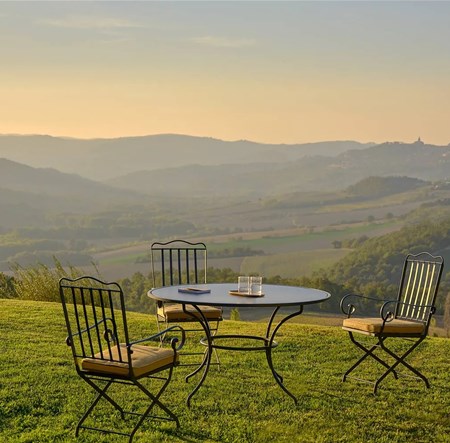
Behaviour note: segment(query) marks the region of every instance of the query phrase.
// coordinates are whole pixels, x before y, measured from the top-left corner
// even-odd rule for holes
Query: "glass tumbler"
[[[262,277],[260,276],[251,276],[250,279],[250,293],[253,295],[262,295]]]
[[[248,294],[250,291],[250,278],[247,276],[239,276],[238,279],[238,291],[239,293]]]

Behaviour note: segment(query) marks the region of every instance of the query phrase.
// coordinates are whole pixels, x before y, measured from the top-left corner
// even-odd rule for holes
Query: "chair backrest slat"
[[[197,250],[194,250],[194,269],[195,283],[198,283],[198,277],[199,279],[198,272],[198,261]]]
[[[80,322],[79,312],[76,299],[76,295],[75,288],[71,287],[70,289],[70,293],[72,297],[73,308],[75,315],[76,326],[75,331],[79,331],[83,329]],[[80,340],[80,345],[82,354],[86,356],[86,351],[84,347],[84,341]],[[71,333],[72,326],[69,321],[68,323],[67,321],[67,326],[69,330],[69,335],[70,337]],[[66,314],[66,319],[66,321],[68,317]],[[64,305],[65,308],[65,302],[63,305]],[[66,309],[65,312],[66,313]]]
[[[89,305],[86,304],[85,289],[86,288],[80,288],[81,303],[77,305],[82,309],[82,318],[84,322],[84,325],[86,328],[88,324],[89,326],[89,319],[87,310],[88,310]],[[94,349],[95,349],[92,338],[92,333],[91,329],[87,329],[87,335],[90,352],[91,355],[95,354]]]
[[[170,285],[173,285],[173,251],[171,248],[169,251],[169,259],[170,281]]]
[[[131,360],[129,352],[124,350],[121,345],[129,345],[129,338],[123,292],[118,283],[106,283],[94,277],[84,276],[76,279],[62,278],[59,283],[60,293],[68,334],[68,342],[71,346],[73,354],[77,367],[80,359],[87,358],[128,364],[131,372]]]
[[[110,338],[112,336],[110,335],[108,325],[109,327],[108,320],[110,317],[113,328],[115,319],[112,317],[112,311],[111,314],[107,308],[108,304],[104,301],[109,301],[108,296],[109,298],[109,290],[104,292],[100,290],[98,292],[100,297],[102,310],[104,317],[103,316],[105,325],[104,327],[103,338],[105,339],[107,351],[108,351],[107,358],[112,359],[113,357]]]
[[[408,313],[410,318],[415,318],[415,312],[418,308],[419,298],[422,291],[421,285],[423,272],[423,264],[419,263],[411,263],[411,270],[414,274],[414,278],[412,290],[408,299],[406,297],[404,300],[412,304],[408,308]]]
[[[417,317],[423,320],[426,312],[424,306],[428,305],[431,300],[431,291],[433,284],[433,276],[435,268],[428,263],[421,263],[421,285],[423,289],[422,293],[417,297],[417,303],[419,306],[417,309]]]
[[[428,324],[430,318],[430,314],[434,308],[436,298],[438,291],[443,269],[444,261],[442,257],[423,252],[416,255],[410,254],[406,257],[399,288],[398,299],[398,304],[396,312],[396,318],[409,320],[418,321]]]
[[[151,259],[152,265],[153,287],[174,285],[206,283],[207,259],[207,252],[206,245],[201,242],[194,243],[183,240],[175,240],[167,242],[154,242],[151,246]]]
[[[177,263],[177,268],[178,282],[182,282],[183,281],[182,272],[182,252],[180,248],[176,249]],[[189,261],[185,262],[186,267],[186,271],[187,283],[189,280],[189,276],[188,269]]]
[[[185,259],[184,257],[186,268],[186,283],[189,284],[190,282],[190,260],[189,251],[187,248],[185,251]],[[181,281],[181,260],[179,263],[179,281]],[[181,250],[180,253],[178,254],[181,254]]]

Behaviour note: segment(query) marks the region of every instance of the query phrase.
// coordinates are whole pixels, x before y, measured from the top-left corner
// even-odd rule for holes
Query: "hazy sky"
[[[450,2],[346,2],[216,1],[190,2],[152,1],[32,2],[0,2],[0,133],[34,133],[87,138],[173,133],[215,137],[227,140],[246,139],[262,142],[296,143],[326,140],[391,141],[413,142],[420,135],[425,142],[445,145],[450,142]]]

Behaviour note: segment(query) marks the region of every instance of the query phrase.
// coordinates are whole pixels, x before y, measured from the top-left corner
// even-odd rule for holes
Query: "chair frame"
[[[64,277],[59,280],[59,289],[68,335],[65,342],[71,349],[77,373],[97,394],[94,400],[78,422],[75,434],[78,438],[80,429],[84,429],[128,436],[130,442],[146,418],[150,418],[175,422],[178,429],[179,421],[176,415],[159,400],[170,382],[173,370],[178,364],[177,354],[185,342],[185,333],[181,327],[175,326],[139,340],[130,341],[126,315],[124,295],[120,285],[114,282],[105,282],[91,276],[83,276],[73,279]],[[159,337],[169,331],[181,333],[181,342],[176,338],[172,338],[170,345],[173,352],[173,360],[164,365],[135,376],[132,359],[133,347],[151,341],[159,341]],[[107,400],[119,413],[122,419],[128,414],[138,417],[138,421],[129,433],[89,426],[84,424],[101,399]],[[143,413],[126,411],[106,392],[115,383],[125,385],[133,385],[148,397],[150,403]],[[126,369],[120,374],[82,368],[84,359],[102,364],[121,365]],[[159,380],[162,384],[157,393],[153,395],[140,379]],[[168,416],[149,415],[156,404]],[[167,375],[160,375],[165,370]],[[113,353],[117,349],[117,356]]]
[[[400,375],[424,381],[426,388],[430,387],[429,381],[424,375],[405,360],[420,344],[427,336],[431,320],[436,311],[435,303],[443,270],[444,260],[441,256],[434,256],[427,252],[422,252],[418,254],[407,254],[404,263],[396,300],[383,300],[352,293],[343,297],[340,304],[341,311],[349,318],[355,313],[357,309],[354,303],[361,299],[371,300],[375,302],[383,302],[380,308],[379,315],[382,322],[380,332],[369,332],[343,327],[349,333],[350,341],[363,351],[363,356],[347,370],[343,376],[342,381],[351,378],[374,385],[373,393],[376,394],[379,385],[391,372],[397,380]],[[374,382],[355,377],[349,376],[361,363],[365,361],[369,356],[385,368],[385,372]],[[384,331],[387,325],[394,320],[404,320],[424,325],[421,333],[403,332],[392,332]],[[386,345],[386,341],[392,338],[400,338],[413,342],[408,348],[400,354],[396,353]],[[376,341],[370,345],[355,338],[354,333],[375,337]],[[392,365],[374,353],[377,349],[381,349],[386,354],[394,359]],[[415,375],[397,373],[396,368],[401,365]]]
[[[176,239],[165,242],[156,241],[151,244],[151,266],[153,282],[153,288],[157,287],[157,271],[161,272],[161,286],[165,286],[197,284],[206,284],[207,278],[207,248],[204,242],[192,242],[180,239]],[[170,323],[199,323],[199,315],[194,309],[189,313],[190,317],[181,319],[172,320],[168,320],[166,316],[159,313],[159,309],[165,310],[165,302],[158,301],[156,315],[159,332],[163,324],[166,329]],[[222,308],[219,319],[207,319],[212,336],[216,334],[220,323],[223,319],[223,311]],[[202,327],[183,328],[187,332],[204,332]],[[205,358],[205,352],[188,352],[182,354],[184,355],[201,355]],[[187,363],[180,366],[198,366],[194,363]],[[186,377],[186,380],[197,372],[195,371]],[[199,260],[203,261],[203,266],[198,266]],[[186,312],[189,305],[185,305],[183,311]],[[164,334],[161,334],[161,344],[164,340]],[[217,352],[215,352],[217,364],[219,364]],[[159,262],[160,264],[160,269],[156,269]]]

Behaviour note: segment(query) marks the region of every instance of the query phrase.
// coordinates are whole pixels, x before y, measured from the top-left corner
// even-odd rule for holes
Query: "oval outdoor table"
[[[178,286],[168,286],[150,290],[147,294],[153,299],[165,302],[182,303],[184,312],[198,320],[205,332],[205,338],[200,341],[207,347],[204,358],[200,366],[191,374],[187,378],[199,372],[204,368],[203,374],[199,382],[187,399],[188,406],[193,395],[199,390],[207,375],[209,368],[213,349],[221,349],[241,351],[265,351],[268,364],[275,380],[282,390],[297,403],[297,398],[284,386],[282,376],[274,369],[272,361],[272,349],[278,345],[274,339],[279,328],[288,320],[303,313],[303,305],[319,303],[330,298],[330,293],[312,288],[276,285],[263,285],[263,296],[253,296],[231,295],[229,291],[236,291],[236,284],[222,283],[224,284],[189,285],[190,288],[207,288],[211,292],[202,294],[184,293],[178,291],[182,288],[186,288],[186,285]],[[274,310],[269,320],[264,337],[243,335],[212,335],[205,317],[198,306],[245,307],[263,308],[272,306]],[[221,340],[232,339],[246,339],[256,342],[254,346],[243,347],[220,344]],[[281,307],[297,306],[296,311],[285,316],[275,325],[273,320]],[[188,311],[185,305],[192,305],[196,311]]]

